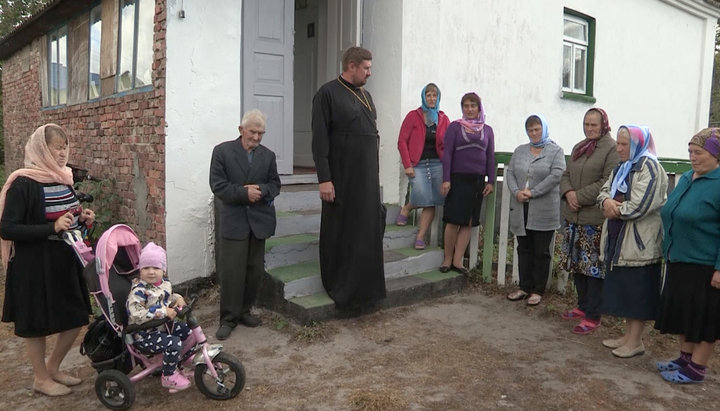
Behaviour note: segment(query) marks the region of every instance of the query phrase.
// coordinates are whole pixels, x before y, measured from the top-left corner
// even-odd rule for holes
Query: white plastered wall
[[[613,129],[624,123],[646,124],[652,129],[660,157],[686,158],[687,140],[698,130],[707,125],[710,94],[715,23],[720,12],[697,0],[550,0],[536,1],[514,0],[405,0],[401,2],[365,0],[363,45],[373,51],[373,76],[368,83],[378,109],[378,125],[381,137],[381,178],[385,202],[397,202],[405,185],[396,147],[397,135],[404,116],[420,104],[420,89],[430,81],[437,83],[442,91],[441,109],[453,120],[461,116],[460,97],[469,90],[481,94],[487,113],[487,123],[493,127],[496,137],[496,151],[512,152],[516,146],[525,142],[524,119],[532,113],[543,113],[549,120],[551,137],[569,152],[574,144],[582,139],[582,116],[588,108],[595,106],[607,109]],[[594,104],[561,99],[563,15],[566,7],[596,18]]]
[[[212,151],[217,143],[237,138],[241,107],[241,3],[233,0],[214,0],[211,5],[206,2],[169,0],[167,14],[166,145],[166,232],[169,274],[174,283],[208,275],[214,271],[214,242],[211,194],[209,186],[209,168]],[[181,4],[184,8],[185,18],[179,18]]]

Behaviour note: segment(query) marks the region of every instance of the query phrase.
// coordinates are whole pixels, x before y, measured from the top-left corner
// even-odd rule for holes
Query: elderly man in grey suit
[[[220,286],[220,325],[215,336],[220,340],[227,339],[238,323],[251,327],[260,326],[261,320],[249,311],[255,300],[261,278],[264,272],[264,256],[265,240],[274,234],[276,226],[276,218],[273,200],[279,194],[281,185],[277,169],[275,153],[260,144],[266,129],[266,117],[257,109],[245,113],[239,126],[240,138],[217,145],[213,151],[210,169],[210,186],[219,204],[219,239],[217,272]]]

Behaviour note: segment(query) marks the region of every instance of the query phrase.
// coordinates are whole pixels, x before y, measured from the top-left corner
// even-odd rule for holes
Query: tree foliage
[[[27,18],[47,4],[51,0],[0,0],[0,39],[3,38]],[[3,121],[2,98],[2,62],[0,62],[0,163],[4,163],[4,142]]]

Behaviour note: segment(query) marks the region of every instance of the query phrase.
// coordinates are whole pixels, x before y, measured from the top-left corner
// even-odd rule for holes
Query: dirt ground
[[[379,312],[355,319],[335,320],[307,327],[301,327],[270,311],[258,310],[265,323],[257,329],[238,327],[224,344],[225,350],[237,356],[243,363],[247,373],[246,388],[235,399],[219,402],[207,399],[194,387],[172,395],[161,388],[158,377],[149,377],[136,384],[137,395],[133,409],[197,410],[206,407],[221,410],[466,410],[485,409],[582,410],[638,409],[643,410],[720,409],[720,364],[717,349],[704,384],[690,386],[677,386],[664,382],[654,368],[655,361],[673,358],[677,353],[677,339],[650,331],[645,337],[646,355],[624,360],[616,358],[600,344],[603,338],[618,336],[623,325],[618,319],[605,318],[602,327],[589,336],[577,336],[569,332],[574,323],[562,320],[558,314],[573,304],[571,295],[548,294],[540,306],[532,308],[505,300],[504,295],[509,289],[480,283],[460,294]],[[64,361],[64,368],[85,380],[70,396],[52,399],[33,392],[31,367],[24,358],[22,340],[13,336],[11,324],[2,323],[0,330],[0,363],[0,410],[88,410],[103,409],[94,392],[95,371],[75,347]],[[218,290],[203,291],[196,311],[212,342],[217,325]]]

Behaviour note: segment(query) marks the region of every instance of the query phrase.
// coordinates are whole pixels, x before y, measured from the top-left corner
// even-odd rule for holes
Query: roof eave
[[[36,13],[25,20],[17,27],[0,40],[0,60],[4,60],[11,56],[16,52],[32,42],[35,39],[47,33],[59,24],[72,18],[81,11],[98,0],[53,0]]]

